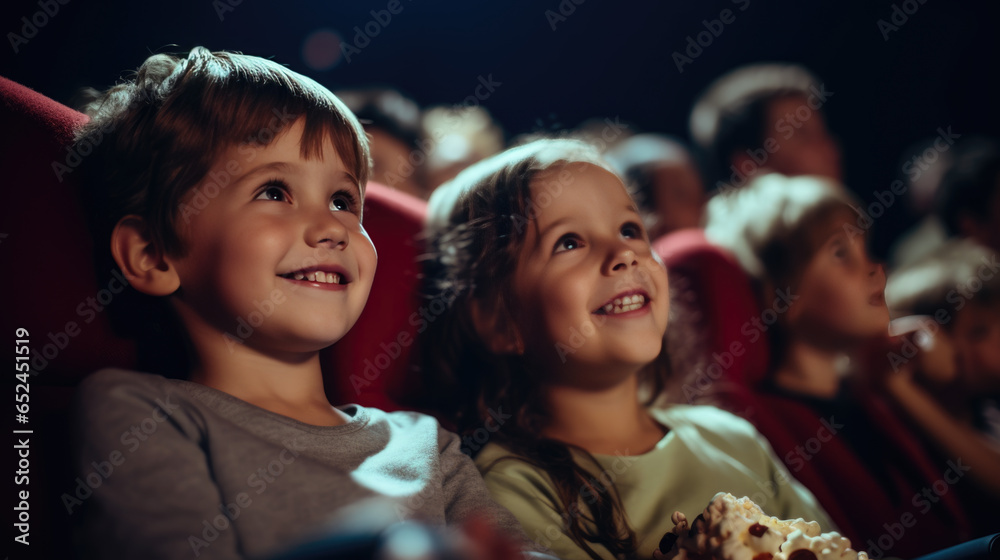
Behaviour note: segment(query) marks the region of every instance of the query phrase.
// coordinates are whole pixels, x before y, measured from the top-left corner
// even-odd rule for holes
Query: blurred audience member
[[[430,141],[425,171],[428,189],[423,198],[427,198],[434,189],[453,178],[462,170],[474,163],[499,152],[504,148],[504,136],[501,128],[483,107],[447,106],[426,109],[422,121],[422,133],[424,138]]]
[[[934,137],[918,142],[903,151],[905,155],[898,165],[902,174],[897,180],[905,183],[905,196],[909,213],[917,224],[900,236],[890,251],[889,263],[891,270],[913,263],[930,254],[946,241],[948,235],[934,211],[935,202],[944,175],[952,164],[953,153],[947,143],[943,151],[938,144],[940,137]]]
[[[953,492],[924,501],[921,492],[946,476],[960,480],[965,473],[951,473],[947,463],[936,461],[867,381],[888,366],[884,353],[873,360],[863,350],[888,338],[889,312],[884,299],[885,277],[881,266],[869,258],[864,232],[856,227],[855,201],[839,182],[811,176],[789,178],[772,173],[751,181],[746,187],[722,193],[711,200],[707,206],[706,238],[731,251],[758,288],[763,321],[773,312],[772,320],[761,324],[770,345],[770,373],[757,394],[760,406],[767,410],[773,423],[760,428],[798,479],[813,492],[841,529],[859,548],[910,559],[960,542],[969,537],[969,524]],[[917,507],[914,496],[920,497],[921,530],[906,532],[885,545],[885,520],[907,519]]]
[[[426,198],[426,188],[423,180],[425,155],[421,153],[419,144],[421,112],[417,103],[393,89],[383,88],[368,88],[364,89],[337,91],[336,95],[349,107],[362,124],[370,140],[372,164],[371,179],[420,198]]]
[[[995,252],[1000,252],[1000,143],[993,139],[969,138],[958,146],[953,164],[943,178],[938,198],[938,215],[950,235],[972,239]]]
[[[639,134],[626,139],[608,151],[605,156],[625,180],[644,215],[650,238],[655,239],[675,230],[700,226],[705,202],[705,195],[699,172],[687,148],[677,140],[663,135],[653,134]]]
[[[807,69],[791,64],[766,63],[741,67],[724,75],[711,84],[695,103],[690,120],[691,135],[697,146],[703,151],[706,183],[720,189],[726,186],[741,187],[754,177],[769,172],[777,172],[788,176],[803,175],[817,175],[840,180],[842,175],[840,149],[827,128],[821,109],[832,94]]]
[[[905,336],[902,344],[887,353],[891,367],[885,379],[886,392],[922,434],[925,440],[944,458],[964,462],[975,485],[959,485],[957,491],[973,514],[970,519],[980,522],[976,532],[995,531],[1000,522],[1000,515],[995,513],[995,502],[1000,496],[1000,325],[1000,264],[995,253],[967,239],[957,239],[946,243],[920,261],[894,273],[887,286],[886,299],[895,315],[905,315],[893,322],[894,330]]]

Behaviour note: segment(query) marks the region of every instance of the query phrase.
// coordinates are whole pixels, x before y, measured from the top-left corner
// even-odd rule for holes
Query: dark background
[[[170,3],[70,0],[15,53],[8,33],[22,33],[23,20],[41,10],[38,1],[15,0],[0,8],[5,43],[0,49],[0,73],[68,105],[81,86],[108,87],[152,53],[183,51],[197,45],[270,57],[335,89],[369,84],[394,85],[423,105],[462,102],[488,75],[501,84],[482,104],[498,119],[509,137],[526,132],[575,126],[588,118],[619,118],[634,130],[661,132],[687,137],[687,116],[694,98],[715,76],[744,63],[772,60],[802,63],[814,71],[833,94],[823,109],[843,148],[848,186],[868,203],[900,175],[900,162],[911,143],[937,135],[936,128],[950,126],[958,135],[995,134],[1000,130],[995,74],[998,68],[998,2],[934,0],[770,1],[665,2],[544,0],[518,3],[458,1],[400,0],[402,8],[360,51],[326,71],[309,68],[303,57],[304,40],[317,29],[335,30],[347,43],[374,18],[371,10],[385,10],[390,0],[344,2],[243,0],[234,7],[225,0]],[[680,73],[670,56],[705,28],[702,21],[715,19],[728,7],[736,18]],[[882,257],[895,236],[911,222],[904,204],[897,202],[874,225],[873,249]],[[877,20],[891,21],[894,5],[915,12],[885,40]],[[545,11],[559,12],[567,13],[552,29]],[[218,5],[227,6],[220,19]]]

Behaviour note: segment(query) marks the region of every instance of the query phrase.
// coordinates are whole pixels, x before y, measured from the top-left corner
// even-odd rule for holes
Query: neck
[[[237,341],[218,332],[201,322],[185,321],[198,360],[189,376],[191,381],[222,391],[258,407],[308,423],[319,425],[337,425],[346,423],[348,417],[329,403],[325,393],[318,351],[300,352],[269,352],[252,346],[253,340]]]
[[[541,431],[544,436],[578,446],[592,453],[633,455],[647,452],[663,436],[663,429],[648,413],[638,399],[638,375],[630,375],[616,385],[599,389],[585,389],[564,385],[550,385],[545,388],[545,397],[549,420],[548,425]]]
[[[823,398],[833,398],[838,393],[842,378],[839,366],[846,353],[837,350],[820,348],[799,340],[791,340],[782,363],[775,373],[774,380],[778,386],[791,391]]]

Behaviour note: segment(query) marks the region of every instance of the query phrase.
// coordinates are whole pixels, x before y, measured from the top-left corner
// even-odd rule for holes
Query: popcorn
[[[659,547],[654,553],[654,560],[869,560],[866,553],[853,550],[850,541],[836,532],[822,533],[818,523],[801,519],[781,520],[767,515],[749,498],[737,498],[730,494],[719,492],[690,525],[685,515],[677,511],[670,517],[676,527],[661,539]]]

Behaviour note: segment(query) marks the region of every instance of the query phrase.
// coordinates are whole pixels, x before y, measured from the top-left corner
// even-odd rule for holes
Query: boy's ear
[[[520,355],[524,353],[524,346],[520,335],[507,314],[499,310],[480,299],[475,299],[471,301],[470,316],[477,334],[491,352],[500,355],[506,355],[511,354]]]
[[[129,215],[122,218],[116,225],[111,236],[111,249],[114,259],[131,285],[139,291],[148,295],[165,296],[172,294],[180,287],[180,281],[176,269],[166,258],[161,248],[157,247],[148,234],[148,229],[144,220],[136,215]]]

